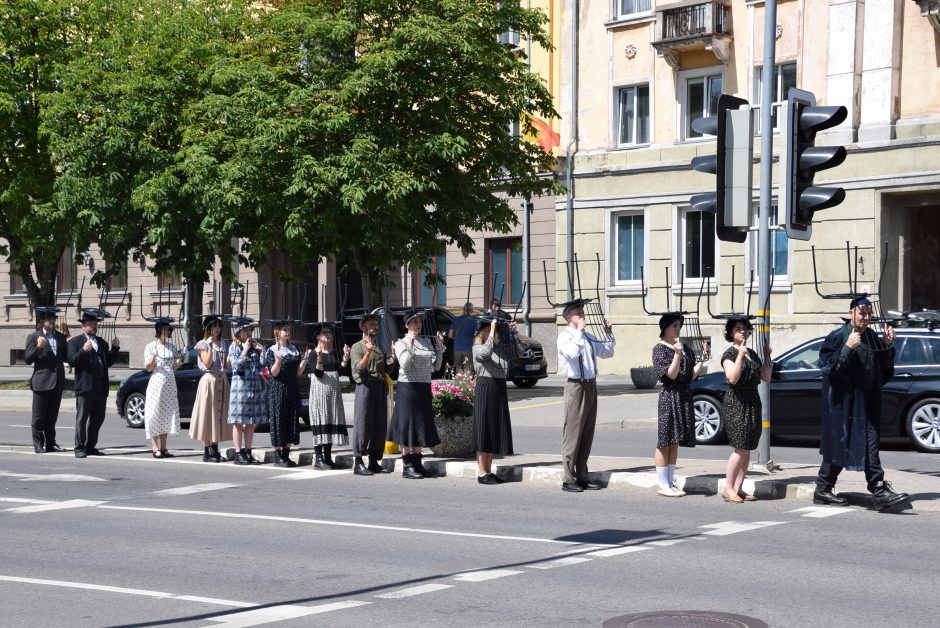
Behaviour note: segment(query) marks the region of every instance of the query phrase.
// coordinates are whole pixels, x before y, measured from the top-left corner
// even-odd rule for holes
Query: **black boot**
[[[415,454],[406,454],[402,456],[403,466],[403,470],[402,474],[405,479],[424,479],[425,476],[418,471],[415,466]]]
[[[209,448],[210,452],[210,462],[217,463],[222,462],[222,458],[218,448],[218,443],[212,443]]]
[[[878,484],[873,492],[873,507],[877,510],[885,509],[908,500],[910,496],[906,493],[897,493],[893,492],[891,483],[884,481]]]
[[[833,493],[832,488],[824,488],[817,486],[814,492],[813,499],[813,504],[840,506],[844,506],[848,504],[848,500]]]
[[[362,457],[355,457],[354,470],[354,474],[362,476],[369,476],[373,475],[372,471],[371,471],[364,465]]]
[[[263,463],[255,459],[252,453],[252,448],[247,448],[243,451],[245,451],[245,457],[248,465],[259,465]]]
[[[331,469],[336,469],[337,465],[332,458],[331,453],[332,444],[326,444],[321,447],[323,447],[323,461],[326,466]]]
[[[327,466],[324,460],[323,453],[323,447],[324,446],[320,445],[315,446],[315,451],[314,468],[320,470],[326,470],[332,467]]]
[[[235,454],[234,463],[237,465],[247,465],[249,464],[248,460],[246,456],[246,451],[244,448],[239,450]]]
[[[210,462],[212,458],[210,451],[210,447],[206,446],[205,448],[204,446],[204,451],[203,462]]]
[[[280,467],[288,467],[289,460],[285,454],[285,449],[275,449],[275,460],[274,465]]]
[[[370,461],[368,466],[368,470],[375,474],[386,474],[391,472],[391,470],[386,468],[379,462],[381,458],[374,456],[370,456]]]
[[[298,465],[294,461],[290,459],[290,448],[282,448],[282,452],[283,458],[286,462],[286,466],[291,467],[295,467]]]
[[[437,474],[425,468],[422,463],[422,453],[412,454],[413,465],[416,471],[426,478],[436,478]]]

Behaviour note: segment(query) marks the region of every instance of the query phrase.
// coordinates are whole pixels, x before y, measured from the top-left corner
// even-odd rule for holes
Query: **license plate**
[[[301,402],[301,406],[303,407],[307,407],[309,404],[309,399],[302,399]]]
[[[540,365],[536,364],[529,364],[525,365],[525,370],[530,371],[539,371],[540,369]]]

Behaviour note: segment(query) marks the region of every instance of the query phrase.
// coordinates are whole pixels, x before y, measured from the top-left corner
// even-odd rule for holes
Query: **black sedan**
[[[144,411],[146,392],[151,374],[144,369],[121,381],[116,397],[117,413],[133,428],[142,428],[144,424]],[[189,347],[179,369],[175,372],[175,376],[181,417],[184,421],[191,417],[199,381],[203,373],[198,367],[195,350]],[[298,408],[298,416],[308,424],[309,379],[305,377],[299,380],[300,394],[300,404]],[[227,376],[231,381],[231,369],[225,371]]]
[[[940,454],[940,331],[900,328],[897,332],[894,377],[885,384],[883,390],[881,436],[886,437],[906,436],[918,450]],[[819,350],[826,338],[820,337],[798,346],[775,359],[770,386],[772,415],[771,430],[773,436],[819,437],[821,433],[821,388],[822,374],[819,368]],[[704,376],[691,384],[694,400],[697,443],[714,444],[725,440],[721,409],[722,399],[728,387],[723,370]]]

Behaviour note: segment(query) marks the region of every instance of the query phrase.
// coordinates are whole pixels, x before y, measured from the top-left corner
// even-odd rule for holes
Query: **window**
[[[437,306],[446,306],[446,284],[436,283],[431,286],[426,285],[427,274],[436,274],[446,279],[446,253],[442,252],[430,260],[425,268],[414,273],[414,293],[416,297],[416,305],[428,307]]]
[[[489,304],[490,295],[498,298],[502,293],[502,302],[504,310],[509,303],[514,305],[522,298],[522,238],[508,238],[487,241],[489,270],[487,284],[487,308]]]
[[[772,114],[772,122],[774,130],[778,130],[778,105],[786,101],[788,92],[791,87],[796,87],[796,61],[776,65],[774,69],[774,100]],[[761,119],[760,106],[763,91],[762,86],[762,66],[757,66],[755,70],[755,79],[754,83],[755,89],[754,97],[755,123],[754,127],[756,135],[760,133],[760,123]]]
[[[683,237],[684,244],[683,251],[684,279],[702,279],[706,277],[714,277],[715,253],[715,214],[691,210],[687,210],[684,214]]]
[[[75,259],[74,251],[71,246],[64,250],[59,260],[57,272],[56,292],[70,292],[78,288],[77,281],[77,265]]]
[[[788,371],[797,370],[810,370],[819,368],[819,351],[823,343],[822,341],[816,341],[789,356],[782,363],[781,368]]]
[[[165,271],[158,274],[158,290],[177,290],[182,288],[182,277],[180,273],[174,269],[175,270]]]
[[[620,214],[615,217],[615,233],[616,241],[615,248],[616,282],[641,281],[641,269],[644,264],[644,216],[641,212],[633,214]]]
[[[717,112],[717,101],[722,92],[723,84],[721,73],[714,74],[690,73],[685,80],[685,88],[681,95],[682,118],[683,122],[682,127],[684,134],[683,139],[702,137],[702,134],[692,129],[692,123],[695,119],[709,116]]]
[[[652,0],[615,0],[618,12],[618,17],[626,17],[650,12],[652,8]]]
[[[896,352],[895,359],[895,364],[901,366],[924,365],[928,363],[927,355],[922,341],[918,338],[908,338]]]
[[[771,267],[775,280],[781,279],[786,280],[788,275],[789,240],[784,229],[780,224],[778,218],[778,205],[772,205],[769,223],[770,231],[770,243],[772,256]],[[754,271],[754,281],[756,282],[759,275],[758,260],[759,234],[759,205],[755,205],[752,215],[751,233],[749,234],[748,241],[749,269]]]
[[[9,261],[10,265],[10,294],[22,294],[26,293],[24,281],[20,275],[18,265],[14,260],[10,259]]]
[[[928,342],[933,359],[933,364],[940,364],[940,339],[930,338]]]
[[[617,91],[619,103],[617,121],[618,134],[616,143],[621,146],[625,145],[644,144],[649,143],[649,120],[650,116],[649,103],[649,89],[648,85],[625,87]]]
[[[126,264],[108,264],[108,270],[113,271],[117,265],[117,269],[115,274],[109,276],[107,284],[107,290],[119,292],[127,290],[127,268]]]

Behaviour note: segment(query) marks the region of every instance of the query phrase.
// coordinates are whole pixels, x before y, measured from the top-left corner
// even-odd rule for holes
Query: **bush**
[[[432,393],[432,405],[435,417],[447,417],[472,415],[473,410],[475,381],[469,372],[457,372],[452,380],[433,381],[431,385]]]

